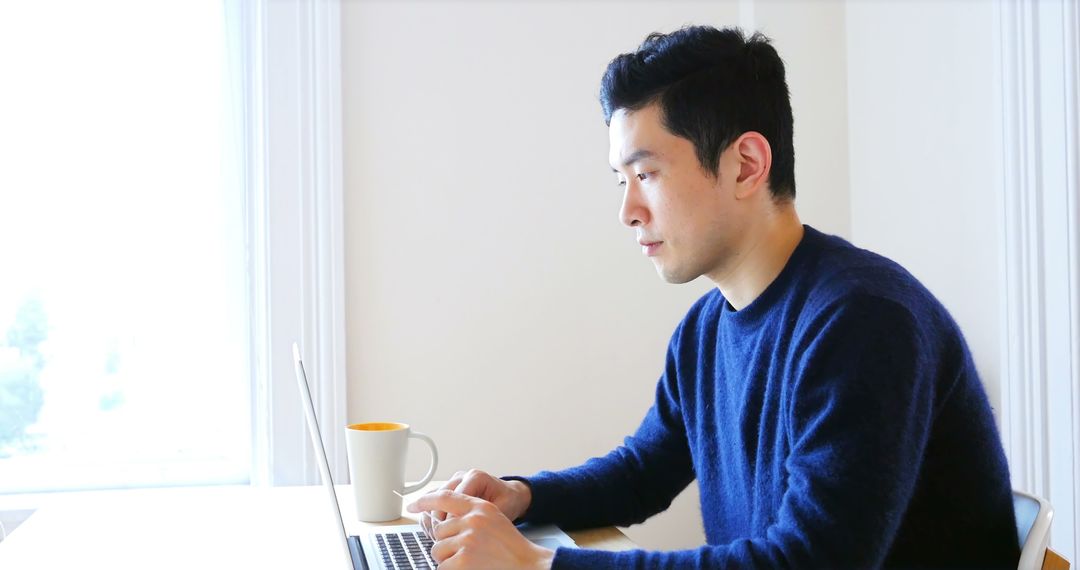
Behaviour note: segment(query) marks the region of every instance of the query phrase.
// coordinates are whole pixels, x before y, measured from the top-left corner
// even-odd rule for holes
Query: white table
[[[343,568],[346,563],[325,490],[321,486],[260,488],[227,486],[89,492],[59,495],[46,501],[0,544],[0,569],[23,570],[77,568],[143,569],[194,568]],[[617,528],[612,527],[569,533],[581,547],[618,550],[636,547]],[[337,490],[348,532],[355,535],[368,524],[356,521],[347,484]],[[412,524],[414,519],[404,519],[385,524]]]

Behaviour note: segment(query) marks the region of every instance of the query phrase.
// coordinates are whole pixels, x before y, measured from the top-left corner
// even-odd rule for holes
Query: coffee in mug
[[[346,432],[347,455],[357,516],[359,520],[367,522],[382,522],[395,520],[401,517],[402,498],[395,493],[407,494],[419,490],[433,478],[437,466],[438,454],[433,440],[425,434],[413,432],[408,424],[393,422],[370,422],[347,425]],[[422,480],[415,482],[405,482],[405,467],[409,439],[417,439],[424,442],[430,449],[432,457],[430,467]]]

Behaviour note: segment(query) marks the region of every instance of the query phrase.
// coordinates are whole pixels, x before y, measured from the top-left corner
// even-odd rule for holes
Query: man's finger
[[[472,496],[482,497],[482,493],[480,491],[484,488],[485,481],[478,476],[470,476],[467,473],[455,490],[460,493]]]
[[[464,475],[462,472],[458,472],[437,490],[455,490],[464,479]]]
[[[465,558],[459,546],[455,544],[452,551],[447,554],[442,555],[446,557],[438,562],[439,570],[455,570],[466,569],[470,567],[469,563]],[[475,567],[475,563],[471,566]]]
[[[459,471],[437,490],[445,490],[456,491],[458,487],[461,483],[465,474],[464,472]],[[433,511],[431,514],[433,521],[444,521],[447,517],[447,513],[440,511]]]
[[[430,513],[425,511],[421,513],[420,520],[420,524],[427,537],[435,541],[434,534],[434,529],[432,523],[432,517]]]
[[[417,513],[427,510],[444,511],[450,515],[461,516],[468,512],[478,504],[484,502],[479,499],[451,491],[445,490],[427,494],[407,506],[407,511],[411,513]]]
[[[441,566],[445,561],[456,553],[460,547],[456,538],[448,538],[450,539],[435,542],[430,551],[430,556],[435,562]]]
[[[434,525],[432,538],[435,542],[444,541],[456,535],[461,531],[466,519],[460,518],[454,518],[444,522]]]

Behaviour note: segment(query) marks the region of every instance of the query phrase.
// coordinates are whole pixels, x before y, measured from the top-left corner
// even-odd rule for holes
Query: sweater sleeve
[[[914,489],[932,418],[934,363],[925,359],[911,314],[897,304],[879,299],[855,299],[820,315],[803,342],[792,348],[803,351],[794,374],[787,426],[792,447],[786,463],[787,485],[775,522],[760,536],[741,538],[730,543],[674,552],[626,551],[622,553],[559,548],[552,566],[557,569],[584,568],[870,568],[881,567]],[[722,513],[703,513],[703,517],[726,516]]]
[[[677,350],[680,325],[669,346],[664,373],[657,384],[655,401],[634,434],[624,439],[624,444],[604,456],[590,459],[582,465],[556,472],[544,471],[528,478],[506,477],[524,482],[530,486],[533,500],[521,520],[541,524],[556,524],[567,530],[615,525],[626,526],[641,522],[668,507],[672,501],[694,478],[686,431],[679,404]]]

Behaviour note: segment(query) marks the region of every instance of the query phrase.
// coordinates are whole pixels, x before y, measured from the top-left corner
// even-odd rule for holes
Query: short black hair
[[[605,123],[610,125],[611,116],[620,109],[634,111],[658,101],[665,127],[672,133],[692,142],[702,168],[714,176],[718,174],[720,154],[742,134],[749,131],[760,132],[770,144],[773,161],[768,183],[775,200],[789,200],[795,197],[793,130],[793,119],[783,61],[766,36],[757,32],[747,40],[740,28],[719,29],[709,26],[689,26],[667,34],[651,33],[635,52],[621,54],[610,62],[602,79],[600,97]]]

